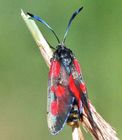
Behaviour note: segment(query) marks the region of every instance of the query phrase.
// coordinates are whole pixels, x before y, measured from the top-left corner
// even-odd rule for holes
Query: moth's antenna
[[[37,20],[43,24],[52,31],[52,32],[55,36],[59,44],[60,42],[60,41],[57,35],[51,27],[41,18],[32,14],[28,12],[27,13],[28,15],[33,18]]]
[[[68,25],[66,29],[66,31],[64,35],[63,41],[61,42],[65,43],[66,37],[69,30],[71,24],[76,15],[83,9],[83,6],[81,7],[73,13],[69,21]]]

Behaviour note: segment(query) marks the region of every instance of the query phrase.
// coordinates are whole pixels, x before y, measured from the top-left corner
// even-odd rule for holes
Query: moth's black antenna
[[[64,35],[63,41],[61,42],[65,43],[66,37],[69,30],[71,24],[76,15],[83,9],[83,6],[81,7],[73,13],[69,21],[68,25],[66,29],[66,31]]]
[[[57,35],[51,27],[41,18],[32,14],[28,12],[27,13],[28,15],[37,20],[43,24],[50,29],[55,36],[58,42],[59,44],[60,42],[60,41]]]
[[[55,46],[54,48],[46,39],[46,43],[47,42],[51,49],[56,50]]]

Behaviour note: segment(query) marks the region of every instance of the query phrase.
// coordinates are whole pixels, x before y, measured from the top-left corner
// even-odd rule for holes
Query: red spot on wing
[[[62,96],[65,92],[65,88],[63,86],[59,85],[58,84],[56,91],[55,95],[56,94],[58,96]]]
[[[73,78],[72,75],[70,75],[69,80],[69,87],[71,91],[74,95],[76,98],[78,102],[80,108],[80,103],[81,97],[80,93],[76,86]]]
[[[79,73],[77,74],[81,74],[81,70],[80,65],[77,59],[73,59],[75,60],[73,62],[77,72]],[[85,92],[86,94],[86,87],[84,83],[82,82],[80,85],[80,87],[84,94]]]
[[[80,65],[77,59],[73,59],[75,60],[73,62],[77,72],[80,74],[81,74],[81,70]]]
[[[56,116],[58,113],[58,104],[57,100],[56,100],[52,102],[51,105],[51,111],[52,115]]]
[[[51,89],[52,92],[55,93],[55,86],[52,86]]]
[[[49,76],[50,78],[53,74],[54,77],[58,77],[60,73],[60,65],[59,61],[57,61],[55,60],[54,62],[54,59],[51,63],[49,74]]]
[[[62,94],[63,96],[65,92],[65,88],[61,85],[56,85],[58,86],[52,86],[51,89],[54,94],[58,97],[62,96]]]

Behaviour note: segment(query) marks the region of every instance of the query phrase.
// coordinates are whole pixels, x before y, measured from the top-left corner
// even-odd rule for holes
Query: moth
[[[41,18],[30,13],[27,13],[29,16],[40,22],[50,29],[55,36],[58,42],[58,44],[55,48],[51,46],[54,50],[53,55],[51,59],[51,63],[48,76],[48,86],[47,107],[47,117],[48,127],[52,135],[55,135],[59,133],[64,127],[66,123],[74,124],[74,122],[78,120],[82,122],[83,115],[85,114],[91,126],[93,131],[93,135],[97,138],[98,138],[96,130],[98,129],[96,124],[94,121],[89,103],[89,101],[86,87],[82,74],[79,62],[78,61],[74,54],[70,49],[66,47],[65,42],[70,26],[73,20],[83,8],[84,7],[81,7],[73,13],[70,19],[64,35],[63,41],[60,42],[60,41],[57,35],[51,27]]]

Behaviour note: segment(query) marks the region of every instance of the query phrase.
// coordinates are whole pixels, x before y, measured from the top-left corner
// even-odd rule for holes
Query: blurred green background
[[[60,39],[63,37],[69,18],[74,11],[82,5],[85,6],[83,10],[77,17],[73,23],[69,32],[66,42],[67,46],[72,49],[81,64],[83,73],[87,86],[90,99],[102,116],[117,130],[119,138],[122,139],[122,98],[122,25],[122,0],[104,0],[100,1],[96,0],[92,1],[70,0],[63,0],[59,1],[55,0],[23,0],[19,1],[15,0],[0,0],[0,140],[49,140],[59,140],[64,139],[71,140],[71,129],[66,125],[64,129],[58,136],[51,136],[47,128],[46,113],[48,69],[43,60],[37,47],[20,15],[20,11],[21,7],[25,11],[29,11],[37,15],[39,15],[49,23],[52,28],[56,31]],[[45,28],[42,24],[38,23],[41,30],[48,41],[53,45],[57,45],[57,41],[49,30]],[[84,133],[87,140],[92,140],[91,135]]]

